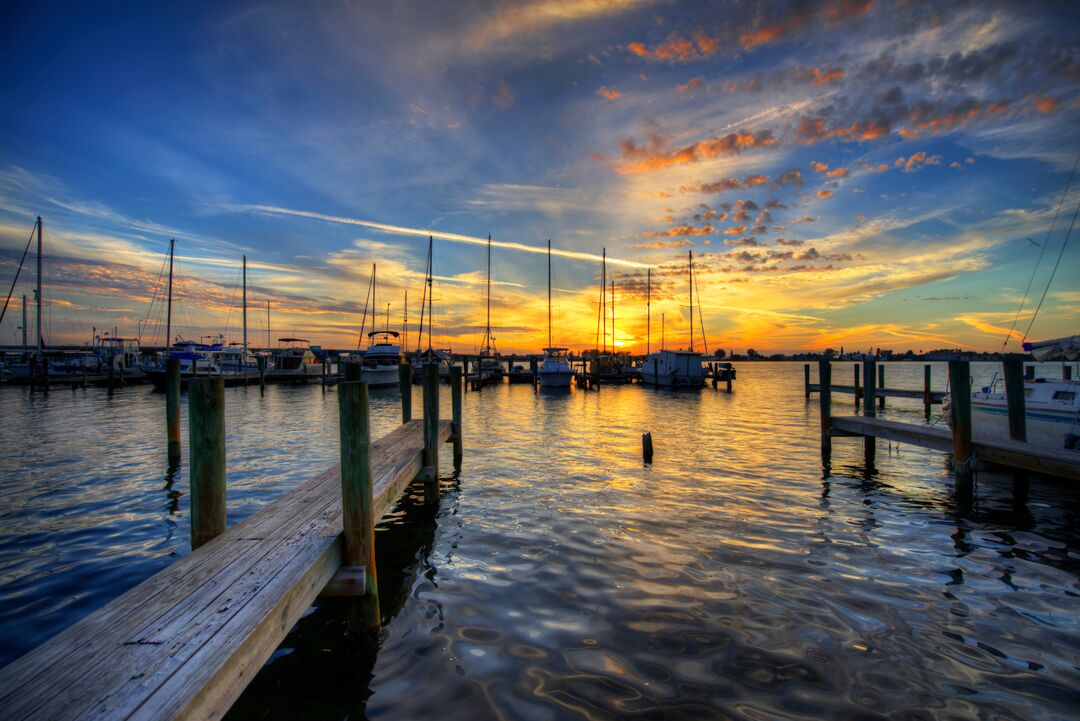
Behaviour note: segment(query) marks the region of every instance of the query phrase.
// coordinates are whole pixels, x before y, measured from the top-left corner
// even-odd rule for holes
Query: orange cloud
[[[680,94],[684,94],[694,90],[699,90],[704,88],[704,80],[702,76],[698,76],[693,78],[686,83],[678,85],[676,89]]]
[[[616,100],[622,96],[621,92],[614,89],[607,88],[606,86],[601,86],[596,92],[606,99],[610,101]]]
[[[817,192],[817,198],[824,199],[829,198],[833,196],[833,191],[828,189],[822,189]]]
[[[665,237],[688,236],[696,236],[709,235],[715,232],[715,228],[709,224],[703,228],[697,228],[687,225],[677,227],[661,231],[647,231],[643,234],[647,237]]]
[[[748,175],[741,181],[735,178],[727,178],[707,184],[685,185],[680,187],[680,193],[703,193],[716,194],[731,190],[739,189],[743,189],[768,183],[770,177],[762,175]]]
[[[646,249],[659,249],[677,247],[684,247],[692,245],[692,241],[686,239],[668,242],[662,241],[657,241],[632,244],[632,247]]]
[[[824,117],[805,118],[797,125],[796,132],[799,137],[799,142],[803,144],[812,144],[825,139],[836,138],[849,140],[864,141],[887,137],[891,131],[891,127],[888,122],[879,120],[861,121],[856,122],[849,126],[843,126],[828,128]]]
[[[920,151],[913,154],[905,160],[902,156],[898,158],[894,165],[899,168],[903,168],[905,172],[913,172],[919,169],[925,165],[938,165],[942,161],[939,155],[928,156],[925,151]]]
[[[783,26],[779,24],[775,24],[762,27],[752,32],[745,33],[740,36],[739,41],[745,50],[750,50],[759,45],[767,44],[775,41],[781,37],[785,30]]]
[[[675,166],[698,162],[724,155],[735,154],[747,149],[774,145],[776,141],[770,130],[753,133],[746,132],[730,133],[721,137],[705,139],[680,148],[669,149],[665,140],[655,134],[650,134],[646,145],[640,145],[629,139],[619,142],[624,162],[617,170],[621,173],[627,174],[656,171]]]
[[[636,41],[628,44],[627,49],[633,54],[644,59],[665,62],[679,62],[684,63],[699,60],[716,52],[719,48],[719,41],[699,31],[694,35],[694,42],[678,34],[671,34],[666,41],[655,46],[651,49],[643,43]]]
[[[809,69],[809,75],[812,83],[816,85],[825,85],[841,79],[845,76],[845,71],[838,67],[827,70],[815,67]]]
[[[827,24],[834,25],[844,21],[856,19],[867,13],[874,6],[874,0],[835,0],[827,5],[810,5],[789,9],[783,20],[766,24],[753,31],[749,31],[740,35],[739,40],[744,49],[750,50],[757,46],[774,42],[803,27],[818,17],[824,8]]]
[[[826,173],[826,177],[831,178],[841,178],[846,176],[850,171],[846,168],[836,168]]]
[[[810,165],[813,171],[818,173],[825,172],[828,168],[828,164],[820,162],[814,161]]]
[[[743,224],[745,225],[733,226],[728,228],[723,231],[725,235],[742,235],[746,231],[747,225]]]
[[[1036,96],[1035,105],[1036,110],[1040,113],[1050,113],[1056,110],[1059,106],[1061,102],[1060,99],[1048,96]]]
[[[924,130],[933,133],[945,132],[964,126],[979,119],[991,119],[1006,112],[1014,102],[1010,100],[991,103],[981,103],[974,101],[966,101],[951,107],[938,108],[925,104],[916,107],[908,117],[909,126],[899,131],[902,136],[908,139],[918,138]]]

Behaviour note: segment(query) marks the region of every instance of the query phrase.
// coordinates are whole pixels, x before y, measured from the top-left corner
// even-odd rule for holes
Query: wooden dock
[[[10,721],[29,719],[220,719],[319,594],[355,596],[350,603],[367,603],[374,589],[374,571],[348,563],[351,551],[350,526],[360,522],[365,506],[371,510],[364,531],[370,544],[373,523],[390,511],[413,479],[425,478],[425,500],[437,503],[437,447],[447,441],[455,443],[455,463],[460,459],[460,373],[454,373],[454,421],[438,421],[437,372],[425,381],[425,420],[408,421],[373,444],[362,440],[367,432],[366,385],[352,382],[340,384],[342,417],[342,463],[359,469],[356,459],[370,459],[369,495],[355,506],[349,478],[337,465],[303,484],[239,524],[221,533],[179,560],[0,671],[0,718]],[[354,428],[345,428],[347,414],[359,409],[362,402],[363,421]],[[193,466],[192,523],[197,524]],[[376,596],[374,623],[379,623]]]
[[[1007,392],[1010,438],[975,442],[972,437],[971,404],[969,363],[965,361],[949,361],[950,384],[965,391],[953,395],[950,410],[951,429],[946,429],[878,419],[874,403],[864,403],[862,416],[832,416],[830,391],[819,393],[822,463],[829,464],[833,437],[863,437],[865,462],[868,469],[874,465],[877,438],[951,453],[958,491],[967,496],[971,491],[972,472],[982,464],[992,464],[1009,469],[1014,473],[1014,485],[1018,497],[1026,494],[1026,473],[1031,472],[1072,480],[1080,480],[1080,452],[1033,445],[1026,442],[1022,359],[1010,358],[1002,363]],[[862,386],[869,397],[877,396],[876,381],[883,376],[875,373],[875,360],[863,361]],[[837,390],[831,382],[832,370],[830,360],[819,361],[820,387]],[[929,394],[929,366],[927,366],[926,390]],[[810,389],[808,365],[805,386]],[[860,375],[856,372],[856,385]],[[924,393],[924,403],[929,404]]]

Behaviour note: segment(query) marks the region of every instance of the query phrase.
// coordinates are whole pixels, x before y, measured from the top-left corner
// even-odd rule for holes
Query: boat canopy
[[[1024,350],[1030,352],[1037,361],[1041,362],[1065,360],[1074,361],[1080,358],[1080,335],[1037,342],[1025,342],[1023,346]]]
[[[279,338],[278,340],[279,342],[292,343],[294,342],[299,343],[309,343],[308,339],[294,338]]]
[[[545,353],[556,353],[565,352],[570,349],[563,347],[551,347],[542,349]]]
[[[376,335],[384,335],[391,336],[395,338],[399,337],[399,332],[395,331],[388,331],[384,330],[382,331],[372,331],[367,334],[369,338],[370,338]]]

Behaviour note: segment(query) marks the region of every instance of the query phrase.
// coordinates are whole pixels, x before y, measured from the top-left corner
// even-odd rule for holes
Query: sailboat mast
[[[42,236],[42,226],[43,224],[41,216],[37,216],[37,279],[36,300],[37,322],[37,354],[39,361],[43,350],[42,333],[42,249],[43,245]]]
[[[607,322],[606,275],[606,246],[603,250],[602,263],[601,290],[601,301],[603,321],[603,352],[607,353]]]
[[[377,328],[377,314],[376,291],[377,282],[376,279],[376,269],[377,265],[374,261],[371,281],[372,293],[372,301],[373,331]]]
[[[24,293],[22,296],[22,339],[23,353],[25,354],[27,350],[27,308],[26,306],[27,298]]]
[[[491,237],[489,233],[488,237],[487,254],[486,287],[486,325],[485,336],[488,350],[490,351],[491,341],[490,315],[491,305],[491,286],[490,282],[491,266]]]
[[[547,247],[548,253],[547,263],[548,265],[548,348],[553,347],[552,340],[551,310],[552,304],[551,265],[551,240],[548,239]]]
[[[407,354],[408,343],[408,339],[407,335],[408,331],[408,290],[405,288],[404,295],[404,303],[403,326],[403,341],[400,347],[404,348]]]
[[[169,269],[167,309],[167,322],[165,342],[165,348],[167,352],[171,344],[171,323],[172,301],[173,278],[174,256],[175,239],[170,239]]]
[[[269,351],[271,347],[271,337],[270,314],[270,301],[271,300],[267,299],[266,307],[267,313],[267,351]]]
[[[246,363],[248,347],[247,320],[247,304],[246,281],[246,254],[243,257],[243,269],[242,273],[243,285],[242,299],[243,307],[242,315],[243,321],[243,359],[242,364]]]
[[[693,332],[694,328],[693,323],[694,319],[693,314],[693,270],[692,251],[689,251],[689,257],[690,297],[690,346],[689,350],[693,352],[694,344]]]
[[[427,304],[428,336],[428,350],[432,350],[433,310],[433,238],[429,235],[428,263],[427,286],[426,284]],[[421,327],[421,336],[424,331]]]
[[[651,267],[647,271],[647,355],[651,354]]]
[[[662,311],[662,327],[661,346],[661,350],[665,349],[664,348],[665,342],[665,315]]]
[[[616,299],[615,292],[615,282],[613,278],[610,282],[611,284],[611,324],[612,346],[612,352],[616,353],[616,312],[615,303]]]

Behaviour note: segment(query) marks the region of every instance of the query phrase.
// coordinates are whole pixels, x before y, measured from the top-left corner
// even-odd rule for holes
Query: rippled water
[[[325,602],[308,613],[234,707],[234,718],[556,719],[561,718],[1067,718],[1080,709],[1080,553],[1077,549],[1080,493],[1064,484],[1034,481],[1026,505],[1014,504],[1008,477],[981,473],[972,506],[955,502],[945,454],[879,441],[876,470],[864,469],[860,439],[835,439],[830,474],[821,473],[816,402],[803,400],[801,363],[741,364],[734,391],[664,392],[635,386],[551,395],[520,385],[465,394],[465,462],[461,473],[443,478],[445,495],[435,516],[411,497],[378,530],[378,564],[385,624],[376,654],[345,639],[341,602]],[[3,387],[0,400],[0,664],[11,660],[188,551],[186,468],[170,473],[164,462],[163,396],[148,389],[30,391]],[[333,462],[337,453],[335,392],[312,386],[227,389],[229,523],[233,523]],[[922,388],[922,364],[887,364],[887,386]],[[377,434],[398,422],[397,393],[375,393]],[[923,423],[921,402],[890,399],[884,417]],[[641,465],[641,432],[653,432],[655,464]],[[834,382],[850,383],[850,364],[835,364]],[[833,412],[849,412],[853,397],[836,394]],[[991,378],[993,365],[974,365],[976,384]],[[945,389],[945,367],[935,364],[935,389]]]

